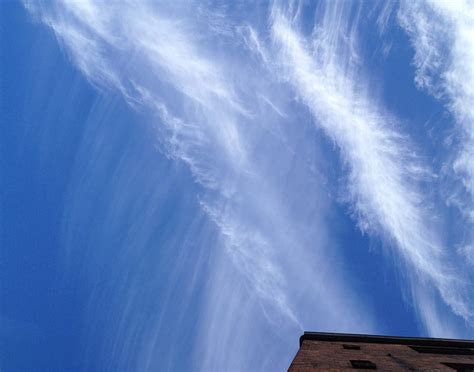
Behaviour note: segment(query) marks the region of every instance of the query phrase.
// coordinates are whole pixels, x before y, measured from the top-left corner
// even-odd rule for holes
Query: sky
[[[298,340],[303,331],[318,331],[474,339],[474,4],[471,0],[365,1],[116,1],[6,0],[0,4],[0,192],[0,370],[5,371],[247,371],[286,370],[298,348]]]

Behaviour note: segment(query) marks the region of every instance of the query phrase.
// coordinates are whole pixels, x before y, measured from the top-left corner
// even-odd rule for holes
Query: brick
[[[378,370],[389,371],[453,371],[455,370],[441,363],[466,363],[474,365],[474,355],[462,355],[474,350],[474,341],[427,338],[411,338],[380,336],[318,333],[305,332],[300,341],[300,348],[289,368],[290,372],[303,371],[354,371],[350,360],[363,360],[375,363]],[[360,350],[345,349],[342,344],[348,344],[360,346]],[[418,346],[422,352],[414,350],[409,346]]]

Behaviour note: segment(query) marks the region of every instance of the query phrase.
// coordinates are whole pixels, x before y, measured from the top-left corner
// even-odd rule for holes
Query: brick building
[[[300,338],[300,348],[289,368],[290,372],[320,370],[343,371],[350,371],[356,369],[377,369],[383,371],[469,371],[474,372],[474,340],[462,340],[427,338],[397,337],[313,332],[305,332]]]

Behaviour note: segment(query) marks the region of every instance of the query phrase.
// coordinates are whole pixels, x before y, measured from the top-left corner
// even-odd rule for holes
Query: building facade
[[[300,338],[300,347],[288,370],[292,372],[303,371],[325,370],[336,371],[352,371],[356,369],[377,369],[383,371],[468,371],[474,372],[474,340],[462,340],[427,338],[397,337],[364,335],[329,333],[305,332]]]

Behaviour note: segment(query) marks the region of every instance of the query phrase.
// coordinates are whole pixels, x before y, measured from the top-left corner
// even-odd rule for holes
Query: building
[[[463,340],[428,338],[400,337],[312,332],[305,332],[300,338],[300,347],[288,370],[292,372],[303,371],[325,370],[338,371],[350,371],[356,369],[377,369],[383,371],[470,371],[474,372],[474,340]]]

